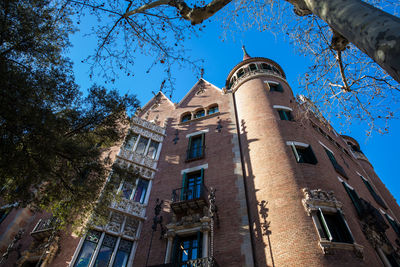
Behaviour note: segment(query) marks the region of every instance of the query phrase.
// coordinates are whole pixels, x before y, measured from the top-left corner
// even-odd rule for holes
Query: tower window
[[[268,70],[272,70],[271,66],[265,63],[262,63],[261,66],[262,69]]]
[[[241,78],[244,74],[245,73],[243,69],[240,69],[237,74],[237,78]]]
[[[202,134],[194,136],[190,136],[189,139],[189,141],[187,153],[187,160],[193,160],[202,158],[204,155],[205,143],[204,145],[205,139],[205,135],[203,132]]]
[[[250,71],[253,71],[257,69],[257,66],[254,64],[250,64],[249,67]]]
[[[293,117],[290,110],[285,110],[281,109],[279,110],[278,111],[279,115],[281,120],[292,121],[293,121]]]
[[[269,90],[272,92],[283,92],[283,86],[282,88],[281,84],[277,83],[268,83],[269,87]]]
[[[191,119],[191,114],[189,113],[184,115],[183,114],[181,121],[182,122],[190,121]]]
[[[317,164],[317,160],[310,145],[294,142],[287,142],[287,144],[291,146],[292,150],[297,162],[302,163]]]

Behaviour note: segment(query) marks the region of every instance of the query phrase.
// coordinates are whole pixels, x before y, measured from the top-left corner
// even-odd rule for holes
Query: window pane
[[[330,233],[331,233],[333,239],[331,240],[334,242],[353,243],[353,240],[349,231],[345,223],[339,214],[335,213],[337,214],[324,214],[325,219],[328,225]]]
[[[140,178],[135,192],[135,194],[133,200],[142,204],[144,203],[145,198],[149,182],[149,181],[141,179]]]
[[[102,245],[96,259],[96,261],[94,265],[96,267],[107,267],[112,254],[117,240],[117,237],[112,236],[108,235],[105,235],[103,240]]]
[[[127,137],[126,143],[125,144],[124,149],[128,150],[132,150],[137,140],[138,135],[134,133],[129,133]]]
[[[143,154],[144,153],[149,140],[150,139],[141,136],[139,140],[138,144],[136,148],[136,152],[139,154]]]
[[[130,199],[131,193],[132,195],[133,188],[132,184],[127,182],[124,182],[122,189],[122,194],[125,199]]]
[[[202,110],[195,113],[195,118],[199,118],[205,116],[205,112],[206,111]]]
[[[147,156],[153,159],[155,159],[159,145],[159,143],[155,141],[152,140],[150,143],[148,151]]]
[[[113,267],[126,267],[129,257],[133,243],[133,242],[127,240],[121,239],[116,256],[114,262]]]
[[[191,142],[188,155],[188,159],[193,159],[202,157],[203,147],[202,141],[203,139],[202,135],[198,135],[191,138]]]
[[[208,111],[209,116],[210,115],[218,112],[219,110],[218,111],[218,106],[213,106],[215,107],[211,107]]]
[[[186,114],[188,115],[184,115],[182,118],[181,122],[185,122],[191,120],[191,114]]]
[[[88,266],[99,241],[101,234],[101,232],[92,230],[87,233],[86,237],[79,254],[74,265],[74,267],[86,267]]]

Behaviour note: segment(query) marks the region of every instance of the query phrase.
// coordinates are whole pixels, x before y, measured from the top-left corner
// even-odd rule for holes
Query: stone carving
[[[123,232],[124,235],[134,238],[136,237],[137,229],[138,231],[139,222],[138,220],[130,217],[127,217]]]
[[[320,208],[332,208],[336,210],[341,210],[342,206],[342,203],[336,200],[333,190],[328,192],[320,189],[309,190],[311,189],[305,188],[303,189],[304,197],[305,197],[302,201],[303,204],[305,208],[309,215],[311,215],[311,212],[316,211]]]
[[[117,233],[119,233],[121,230],[122,225],[124,217],[123,215],[117,212],[113,212],[109,223],[106,227],[107,230],[110,231]]]
[[[113,202],[111,206],[112,208],[120,211],[126,213],[131,214],[138,217],[144,217],[144,209],[145,209],[144,205],[139,203],[132,200],[125,199],[121,199],[123,200]]]
[[[132,118],[132,124],[135,124],[145,128],[151,129],[149,130],[162,134],[164,134],[165,130],[164,128],[159,126],[155,124],[142,119],[137,117],[133,117],[135,118]]]
[[[122,148],[121,149],[119,154],[119,158],[120,157],[127,160],[132,161],[138,164],[143,165],[149,168],[154,169],[155,169],[156,164],[156,160],[146,157],[144,155],[136,153],[136,152],[126,150]],[[139,166],[136,167],[140,168]]]

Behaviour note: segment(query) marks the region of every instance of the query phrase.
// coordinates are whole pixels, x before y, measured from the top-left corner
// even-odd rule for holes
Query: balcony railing
[[[172,200],[171,207],[175,213],[179,213],[188,209],[199,209],[207,205],[208,205],[208,191],[207,187],[203,184],[198,184],[200,185],[195,185],[174,189],[172,193]]]
[[[55,228],[57,221],[55,217],[50,217],[52,218],[44,219],[40,219],[34,228],[31,233],[31,236],[38,240],[41,239],[45,238],[51,235],[52,232]]]
[[[191,260],[181,263],[170,263],[157,265],[149,266],[152,267],[220,267],[214,257],[207,257],[205,258],[201,258],[193,260]]]

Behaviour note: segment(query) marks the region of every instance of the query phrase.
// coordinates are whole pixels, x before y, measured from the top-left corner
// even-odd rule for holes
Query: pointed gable
[[[206,107],[212,104],[217,102],[217,101],[223,93],[221,89],[201,78],[196,83],[182,99],[177,106],[179,108],[184,108],[188,107],[192,108],[201,107]]]
[[[142,107],[140,112],[138,115],[138,117],[155,123],[161,126],[163,126],[166,119],[166,114],[168,114],[175,109],[175,104],[167,97],[160,91],[147,103]]]

